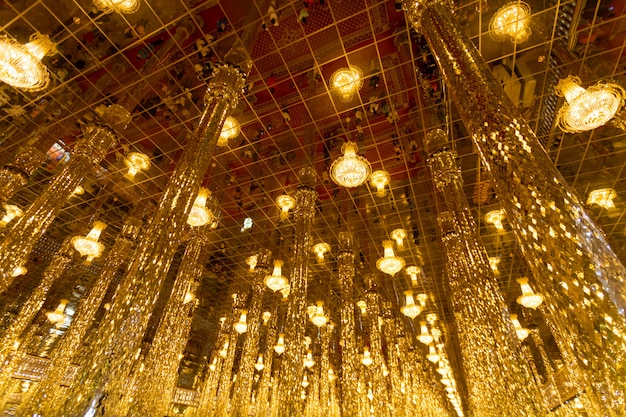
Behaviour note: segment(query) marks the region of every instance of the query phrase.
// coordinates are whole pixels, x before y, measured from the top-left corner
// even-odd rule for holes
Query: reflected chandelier
[[[0,80],[14,87],[27,91],[39,91],[46,88],[49,83],[49,75],[48,71],[41,61],[44,56],[51,53],[56,52],[56,46],[47,35],[43,35],[36,33],[31,36],[30,40],[27,44],[23,45],[16,41],[5,36],[0,36]]]
[[[342,148],[343,155],[333,162],[330,168],[330,175],[332,180],[338,185],[349,188],[355,187],[359,186],[365,182],[370,174],[371,170],[371,164],[363,157],[356,154],[358,149],[356,143],[352,142],[345,142]]]

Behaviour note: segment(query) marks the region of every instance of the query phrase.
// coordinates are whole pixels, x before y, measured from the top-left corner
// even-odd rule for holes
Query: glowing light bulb
[[[64,312],[66,307],[69,301],[65,299],[64,298],[53,312],[48,312],[46,315],[47,318],[51,323],[56,324],[60,322],[65,319],[65,315]]]
[[[17,206],[9,204],[4,205],[5,212],[4,216],[0,220],[0,227],[4,227],[14,219],[23,216],[23,211]]]
[[[102,231],[106,226],[106,224],[100,221],[95,221],[92,230],[85,236],[76,236],[71,239],[71,242],[74,248],[80,253],[81,257],[86,255],[85,265],[91,265],[93,259],[100,257],[104,249],[104,245],[98,241]]]
[[[325,254],[330,251],[330,245],[324,242],[320,242],[313,246],[313,252],[317,255],[317,259],[319,263],[323,262]]]
[[[410,318],[413,319],[418,316],[421,312],[421,308],[415,304],[413,296],[413,292],[409,290],[404,292],[405,296],[405,305],[401,309],[401,313]]]
[[[392,276],[394,276],[398,272],[405,266],[405,262],[402,258],[395,256],[393,249],[393,242],[390,240],[386,240],[382,242],[384,249],[384,256],[378,259],[376,263],[377,268],[381,271]]]
[[[242,310],[242,312],[239,320],[236,324],[235,322],[234,328],[237,333],[242,334],[246,332],[247,330],[247,310]]]
[[[429,351],[426,357],[430,362],[435,363],[439,362],[440,358],[441,358],[436,349],[434,345],[432,343],[430,344],[429,345]]]
[[[497,41],[502,41],[509,39],[515,43],[522,43],[526,41],[532,33],[529,27],[531,16],[531,11],[530,7],[526,2],[516,1],[503,6],[496,11],[489,24],[491,37]]]
[[[352,142],[345,142],[342,148],[343,155],[334,161],[330,168],[330,175],[332,180],[338,185],[349,188],[360,186],[366,181],[371,171],[370,163],[363,157],[356,154],[358,149],[356,143]]]
[[[233,116],[229,116],[225,119],[224,124],[217,142],[217,146],[222,147],[226,146],[229,140],[236,137],[240,134],[240,124]]]
[[[246,263],[249,267],[249,271],[253,273],[255,269],[258,261],[258,259],[257,255],[252,255],[247,258],[246,259]]]
[[[125,165],[128,167],[128,171],[125,175],[126,178],[133,181],[136,174],[142,171],[146,171],[151,168],[150,158],[146,155],[142,153],[136,152],[132,152],[127,155],[124,160]]]
[[[518,279],[517,282],[521,285],[522,295],[516,299],[517,303],[525,307],[535,309],[542,304],[544,299],[542,295],[534,292],[528,283],[528,278],[523,277]]]
[[[256,364],[254,366],[257,371],[262,371],[265,367],[263,360],[263,354],[259,354],[258,357]]]
[[[618,196],[614,189],[610,188],[603,188],[601,189],[597,189],[590,192],[586,204],[591,205],[595,204],[607,210],[615,208],[615,203],[612,201]]]
[[[78,185],[75,189],[72,194],[72,196],[79,196],[84,194],[85,192],[84,188],[80,185]]]
[[[94,7],[99,10],[106,13],[115,12],[124,14],[128,14],[133,13],[137,11],[140,5],[140,0],[94,0]]]
[[[366,346],[364,349],[363,355],[361,361],[362,364],[366,366],[370,366],[373,362],[372,357],[371,359],[371,354],[368,347]]]
[[[15,278],[19,276],[23,275],[27,273],[27,269],[23,266],[17,266],[13,271],[11,275],[11,277]]]
[[[575,133],[591,130],[604,125],[623,107],[626,91],[620,86],[614,83],[600,82],[586,89],[580,86],[581,79],[571,75],[561,80],[555,87],[556,94],[565,97],[566,102],[559,110],[557,116],[557,124],[564,132]]]
[[[363,85],[363,74],[360,68],[356,66],[350,65],[349,68],[343,68],[336,71],[330,76],[330,83],[331,89],[339,95],[342,101],[347,102],[351,101],[354,96],[360,89]]]
[[[421,333],[417,338],[420,342],[426,345],[430,345],[433,341],[433,336],[429,333],[426,321],[421,321],[420,324],[421,329]]]
[[[529,335],[529,331],[521,326],[516,314],[511,314],[510,316],[512,323],[513,321],[515,332],[516,330],[516,334],[520,341],[521,341],[525,340],[528,336]]]
[[[36,33],[31,36],[29,44],[23,45],[12,39],[5,36],[0,36],[0,81],[17,88],[27,91],[39,91],[45,89],[49,83],[49,74],[47,68],[40,62],[45,55],[56,53],[56,46],[47,35],[43,35]]]
[[[308,368],[312,368],[315,364],[315,361],[313,360],[312,353],[309,349],[307,352],[307,354],[304,360],[304,366]]]
[[[323,305],[325,304],[321,301],[317,301],[316,309],[315,314],[311,317],[311,321],[314,325],[318,327],[322,327],[326,325],[328,321],[328,317],[324,315],[324,310]]]
[[[418,275],[422,273],[422,269],[420,267],[414,266],[410,266],[405,269],[405,272],[409,275],[411,279],[411,283],[414,287],[418,285]]]
[[[264,280],[264,284],[270,289],[275,292],[282,289],[288,285],[288,280],[282,275],[282,271],[283,261],[279,260],[274,260],[274,266],[273,271],[271,275],[267,275]]]
[[[277,343],[274,347],[274,351],[279,355],[281,355],[283,354],[285,350],[284,337],[284,333],[280,333],[279,336]]]
[[[296,202],[294,198],[288,195],[279,195],[276,199],[276,204],[281,208],[280,217],[281,222],[285,220],[289,217],[289,211],[295,207]]]
[[[304,374],[303,380],[301,384],[305,388],[309,386],[309,382],[308,379],[307,374]]]
[[[369,178],[369,181],[372,186],[376,188],[378,197],[385,197],[386,193],[386,187],[390,182],[390,177],[389,173],[383,170],[379,170],[372,172]]]
[[[504,212],[500,209],[494,210],[487,213],[484,217],[485,222],[493,224],[497,231],[500,233],[504,231],[504,227],[502,221],[505,217]]]

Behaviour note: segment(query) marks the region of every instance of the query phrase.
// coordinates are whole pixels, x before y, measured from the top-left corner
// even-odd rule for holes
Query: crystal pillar
[[[223,346],[229,339],[230,330],[233,322],[228,318],[224,318],[219,334],[217,338],[214,351],[211,359],[210,366],[208,364],[209,372],[205,379],[203,386],[199,390],[199,396],[198,405],[193,416],[202,417],[212,414],[215,408],[219,378],[223,369],[224,357],[220,353]]]
[[[85,411],[90,401],[101,391],[106,402],[106,391],[124,392],[125,375],[137,359],[136,355],[163,282],[180,243],[180,238],[202,180],[209,166],[224,120],[236,105],[245,82],[245,71],[249,70],[250,63],[242,47],[230,50],[225,58],[229,63],[236,59],[241,67],[229,64],[221,64],[216,66],[205,95],[205,108],[166,187],[153,217],[139,242],[137,250],[109,312],[98,330],[99,346],[95,346],[81,375],[77,378],[66,410],[68,414],[78,415]]]
[[[478,230],[463,190],[462,176],[456,161],[458,155],[448,147],[447,134],[437,128],[426,135],[425,146],[429,155],[428,161],[436,188],[440,191],[449,212],[440,216],[443,235],[442,239],[448,259],[447,265],[451,291],[459,333],[461,350],[464,360],[466,378],[470,393],[469,397],[470,407],[475,414],[483,416],[517,416],[523,409],[526,415],[545,415],[545,411],[538,405],[542,403],[540,392],[528,368],[507,307],[489,263],[488,256],[478,234]]]
[[[330,416],[330,383],[329,378],[330,360],[329,356],[330,344],[330,338],[332,329],[332,325],[329,323],[326,325],[321,327],[319,330],[321,334],[321,346],[320,369],[320,395],[319,416]]]
[[[367,310],[370,321],[370,350],[372,359],[372,363],[369,367],[371,371],[372,378],[372,389],[374,398],[372,402],[376,416],[390,416],[389,401],[389,396],[385,379],[383,375],[383,366],[386,366],[383,354],[381,326],[381,295],[378,288],[376,275],[369,273],[366,279],[370,286],[365,295],[367,306]]]
[[[259,349],[260,327],[261,320],[263,295],[265,291],[264,279],[270,272],[271,251],[264,249],[260,249],[257,255],[257,264],[255,270],[255,275],[252,287],[252,295],[247,316],[247,323],[248,327],[243,345],[241,357],[233,394],[232,409],[232,415],[236,417],[247,417],[250,404],[255,365]]]
[[[559,331],[555,335],[576,359],[585,376],[604,403],[604,409],[616,415],[626,415],[626,380],[623,376],[626,353],[624,348],[626,291],[624,285],[626,270],[606,241],[602,232],[590,218],[577,194],[565,181],[525,120],[507,96],[474,45],[463,31],[445,1],[404,0],[408,16],[416,30],[422,33],[439,65],[448,88],[464,123],[470,133],[484,165],[492,176],[494,188],[522,250],[537,281],[537,288],[545,297],[547,307],[558,324]]]
[[[135,217],[128,217],[102,265],[102,269],[92,286],[80,301],[71,322],[69,327],[51,354],[49,367],[43,372],[42,379],[28,399],[24,400],[20,408],[22,415],[32,415],[53,416],[57,414],[62,403],[62,398],[66,390],[61,384],[67,368],[80,348],[84,337],[91,325],[106,293],[116,273],[123,263],[132,253],[132,248],[142,225],[142,221]]]
[[[341,321],[340,328],[343,345],[341,358],[342,368],[341,378],[342,400],[342,407],[345,414],[352,416],[358,415],[358,408],[357,394],[359,362],[356,343],[355,304],[353,292],[354,288],[355,266],[354,262],[355,258],[353,247],[353,235],[349,232],[340,232],[338,237],[339,243],[339,250],[337,256],[337,265],[340,284],[342,301],[341,310]]]
[[[274,314],[272,320],[273,322],[267,333],[266,342],[266,346],[264,355],[265,361],[265,368],[258,385],[256,400],[256,417],[265,417],[269,415],[269,400],[270,392],[276,392],[271,389],[273,360],[274,354],[274,342],[277,338],[278,334],[278,329],[275,323],[277,320],[276,314]]]
[[[393,314],[392,303],[388,302],[383,302],[383,316],[385,328],[384,333],[383,331],[388,359],[388,364],[391,382],[391,396],[394,414],[400,416],[405,415],[405,399],[402,390],[402,375],[400,365],[400,359],[401,357],[396,339],[396,322]]]
[[[208,240],[209,225],[192,228],[185,252],[169,299],[145,360],[138,376],[139,380],[136,391],[133,396],[130,412],[124,415],[128,417],[135,416],[159,416],[168,414],[171,399],[178,377],[178,367],[188,339],[194,312],[197,303],[195,297],[203,272],[203,267],[199,261],[202,251]]]
[[[17,220],[6,234],[0,245],[0,292],[4,292],[14,279],[11,275],[15,268],[24,264],[28,256],[41,236],[50,225],[61,210],[65,202],[69,198],[85,176],[91,172],[105,156],[107,152],[117,141],[118,136],[115,129],[124,129],[131,119],[130,113],[118,105],[113,105],[108,107],[102,117],[103,125],[91,124],[85,129],[84,138],[77,143],[69,161],[61,172],[55,176],[50,184],[46,189],[31,205],[24,215]]]
[[[19,149],[12,162],[4,166],[0,171],[0,206],[4,205],[20,188],[24,186],[37,168],[44,162],[46,155],[34,147],[27,146]]]
[[[302,413],[301,386],[304,371],[303,366],[304,355],[303,344],[307,322],[306,304],[308,269],[308,262],[311,250],[311,227],[315,212],[315,204],[317,197],[317,193],[314,187],[316,176],[315,169],[306,166],[299,171],[300,184],[295,195],[296,207],[294,211],[295,233],[290,281],[291,287],[285,324],[285,343],[286,347],[281,364],[279,387],[280,403],[279,416],[288,417]]]
[[[20,338],[22,334],[31,323],[39,312],[45,301],[53,283],[64,274],[71,262],[74,254],[74,249],[71,244],[71,238],[66,238],[59,249],[55,254],[43,273],[41,280],[25,302],[21,308],[17,318],[12,322],[0,341],[0,363],[2,366],[0,373],[0,393],[7,395],[6,388],[6,384],[12,377],[13,372],[19,364],[15,359],[21,355],[16,355],[8,356],[13,352],[23,350],[22,342]]]

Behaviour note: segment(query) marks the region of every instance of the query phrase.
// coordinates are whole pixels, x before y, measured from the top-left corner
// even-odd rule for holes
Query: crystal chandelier
[[[150,158],[146,155],[139,152],[131,152],[125,157],[124,162],[127,167],[128,167],[128,171],[125,175],[126,178],[130,180],[134,180],[135,175],[141,171],[147,171],[151,167]]]
[[[411,279],[411,283],[414,287],[418,285],[418,275],[422,272],[421,268],[420,268],[416,266],[409,266],[405,269],[405,273],[409,275]]]
[[[404,239],[406,239],[407,235],[407,233],[405,229],[400,228],[393,230],[390,234],[390,236],[396,243],[397,248],[400,250],[404,248]]]
[[[188,224],[193,227],[198,227],[210,224],[212,229],[216,229],[218,225],[217,206],[217,201],[211,196],[211,192],[206,188],[200,188],[189,215],[187,221]],[[209,201],[208,207],[207,205],[207,201]]]
[[[56,52],[56,45],[50,40],[48,36],[35,33],[31,36],[30,40],[27,44],[23,45],[12,39],[5,36],[0,36],[0,80],[16,88],[28,91],[39,91],[46,88],[49,82],[49,75],[45,66],[41,63],[41,59],[46,55],[50,53]]]
[[[279,336],[277,343],[274,347],[274,351],[279,355],[281,355],[285,350],[284,333],[280,333]]]
[[[489,263],[490,267],[495,275],[499,275],[500,272],[499,271],[498,267],[500,263],[500,258],[498,257],[489,257]]]
[[[47,318],[51,323],[56,324],[60,322],[65,319],[65,315],[64,312],[66,307],[69,301],[65,299],[64,298],[53,312],[48,312],[46,315]]]
[[[246,263],[249,267],[249,271],[253,273],[255,269],[258,261],[258,256],[256,255],[252,255],[247,258],[246,259]]]
[[[247,310],[242,310],[239,320],[235,323],[233,327],[237,333],[242,334],[246,332],[247,330]]]
[[[217,142],[217,146],[222,147],[226,146],[229,140],[237,137],[240,133],[240,125],[238,121],[232,116],[228,116],[225,120],[219,137]]]
[[[96,9],[106,13],[115,12],[124,14],[128,14],[133,13],[137,11],[140,5],[140,0],[94,0],[94,6]]]
[[[528,278],[524,277],[516,280],[521,285],[522,295],[516,299],[517,303],[525,307],[535,309],[543,303],[543,295],[534,292],[528,283]]]
[[[84,194],[85,192],[84,186],[78,185],[75,189],[73,193],[72,192],[72,196],[79,196]]]
[[[264,284],[270,289],[275,292],[283,289],[289,285],[288,281],[282,274],[283,260],[274,260],[274,266],[273,271],[271,275],[267,275],[264,280]]]
[[[623,107],[626,91],[620,86],[614,83],[600,82],[586,89],[580,86],[581,82],[580,78],[571,75],[564,79],[561,79],[555,87],[556,94],[565,97],[566,102],[559,111],[557,117],[557,124],[564,132],[575,133],[591,130],[604,125]]]
[[[421,333],[420,334],[417,338],[420,342],[426,345],[430,345],[433,341],[433,337],[429,332],[426,321],[421,321],[420,324]]]
[[[14,219],[23,215],[23,211],[17,206],[9,204],[4,205],[5,212],[4,216],[0,220],[0,227],[4,227]]]
[[[405,261],[400,257],[395,256],[393,248],[393,242],[390,240],[386,240],[382,243],[384,250],[384,256],[378,259],[376,263],[376,267],[382,272],[393,276],[402,269],[405,265]]]
[[[607,210],[615,208],[615,203],[612,201],[618,196],[615,190],[611,188],[603,188],[601,189],[597,189],[590,192],[586,204],[591,205],[595,204]]]
[[[262,371],[265,367],[263,360],[263,355],[261,352],[258,356],[256,364],[254,366],[257,371]]]
[[[522,341],[526,339],[529,335],[529,333],[528,329],[523,328],[520,323],[517,317],[517,314],[511,314],[510,316],[512,323],[513,321],[515,332],[516,330],[516,334],[520,341]]]
[[[332,90],[338,93],[342,101],[349,102],[360,89],[363,85],[363,74],[360,68],[351,64],[348,68],[343,68],[336,71],[330,76],[330,85]]]
[[[504,231],[504,227],[502,221],[505,217],[503,210],[497,209],[498,210],[493,210],[487,213],[484,217],[485,223],[493,224],[496,229],[498,233],[502,233]]]
[[[315,364],[315,362],[312,355],[312,351],[310,350],[308,350],[305,358],[303,364],[306,368],[312,368]]]
[[[313,324],[318,327],[322,327],[326,325],[328,321],[328,317],[324,314],[324,310],[323,305],[325,304],[321,301],[317,301],[314,314],[312,314],[311,319],[310,319]]]
[[[100,257],[104,249],[104,245],[98,241],[99,238],[102,231],[106,226],[105,222],[95,221],[92,230],[85,236],[76,236],[72,238],[71,242],[74,248],[80,253],[81,257],[86,256],[85,265],[90,265],[93,259]]]
[[[498,9],[492,18],[489,25],[491,37],[495,40],[500,42],[509,39],[515,43],[522,43],[526,41],[531,34],[531,30],[529,26],[531,18],[531,11],[530,7],[527,3],[520,1],[514,1]]]
[[[23,266],[17,266],[13,271],[11,275],[14,278],[23,275],[27,273],[27,269]]]
[[[405,305],[401,309],[401,313],[410,318],[413,319],[418,316],[421,312],[421,308],[417,305],[415,303],[413,296],[413,292],[409,290],[404,292],[405,296]]]
[[[426,357],[430,362],[435,363],[439,362],[439,361],[441,357],[437,351],[436,346],[432,343],[428,345],[429,349],[429,351]]]
[[[390,177],[389,173],[383,170],[379,170],[372,172],[369,178],[370,184],[375,187],[377,191],[376,196],[383,198],[386,194],[386,187],[390,182]]]
[[[287,219],[289,215],[289,210],[294,209],[296,201],[292,196],[288,195],[279,195],[276,199],[276,203],[281,210],[279,220],[283,221]]]
[[[330,247],[329,243],[321,242],[316,244],[313,247],[313,252],[316,254],[318,262],[320,263],[324,261],[325,254],[330,251]]]
[[[330,175],[332,180],[338,185],[349,188],[360,186],[366,181],[371,171],[370,163],[363,157],[356,154],[358,149],[356,143],[352,142],[345,142],[342,148],[343,155],[333,162],[330,168]]]
[[[373,361],[371,354],[368,347],[366,346],[365,345],[363,355],[361,361],[362,364],[366,366],[368,366],[372,365]]]

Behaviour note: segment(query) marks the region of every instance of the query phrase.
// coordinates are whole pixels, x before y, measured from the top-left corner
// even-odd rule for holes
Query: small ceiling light
[[[485,222],[493,224],[497,231],[500,233],[504,231],[504,227],[502,221],[505,217],[504,213],[502,209],[496,209],[498,210],[493,210],[487,213],[484,217]]]
[[[330,85],[332,90],[338,93],[342,101],[347,102],[351,101],[354,96],[360,89],[363,85],[363,71],[358,67],[350,64],[349,68],[343,68],[336,71],[330,76]]]
[[[436,349],[434,345],[432,344],[433,343],[429,344],[429,352],[426,356],[426,357],[430,362],[435,363],[439,362],[440,358],[441,358]]]
[[[65,315],[64,312],[66,307],[69,301],[65,299],[64,298],[53,312],[48,312],[46,315],[47,318],[51,323],[56,324],[60,322],[65,319]]]
[[[517,303],[525,307],[535,309],[542,304],[544,299],[543,295],[534,292],[528,283],[528,278],[523,277],[516,280],[521,285],[522,295],[516,299]]]
[[[100,221],[95,221],[92,230],[85,236],[76,236],[72,238],[71,242],[74,248],[80,253],[81,257],[86,255],[85,265],[90,265],[93,259],[100,257],[104,249],[104,245],[98,241],[98,240],[103,229],[106,228],[106,224]]]
[[[311,368],[315,365],[315,361],[313,359],[311,350],[308,350],[305,358],[303,363],[306,368]]]
[[[315,313],[313,315],[310,320],[314,325],[318,327],[322,327],[326,325],[328,321],[328,317],[324,314],[323,301],[318,301],[317,300]]]
[[[395,240],[398,250],[400,250],[404,248],[404,239],[406,239],[407,235],[407,233],[405,229],[399,228],[400,229],[396,229],[391,232],[390,237],[394,240]]]
[[[11,275],[12,278],[15,278],[19,276],[23,275],[27,273],[27,269],[23,266],[17,266],[13,271]]]
[[[50,53],[56,53],[56,46],[47,35],[43,35],[36,33],[31,36],[29,43],[23,45],[7,36],[0,36],[0,80],[13,87],[28,91],[39,91],[46,88],[49,82],[49,73],[45,66],[41,63],[41,59],[46,55]]]
[[[289,215],[289,210],[294,209],[296,201],[292,196],[286,195],[279,195],[276,199],[276,203],[281,210],[280,216],[279,218],[281,222],[287,219]]]
[[[247,310],[242,310],[239,321],[233,326],[235,330],[237,333],[242,334],[246,332],[247,330]]]
[[[258,256],[256,255],[252,255],[247,258],[246,259],[246,263],[249,267],[249,271],[253,273],[255,269],[258,261]]]
[[[79,196],[84,194],[85,192],[84,187],[83,187],[80,185],[78,185],[75,189],[72,194],[72,196]]]
[[[274,351],[279,355],[280,355],[285,352],[284,333],[280,333],[279,336],[277,343],[274,347]]]
[[[512,323],[513,321],[515,332],[516,330],[516,334],[520,341],[521,341],[525,340],[528,336],[529,335],[529,331],[521,326],[516,314],[511,314],[510,316]]]
[[[147,155],[137,152],[132,152],[127,155],[124,160],[125,165],[128,167],[128,171],[125,175],[126,178],[130,180],[134,180],[135,175],[141,171],[147,171],[151,167],[150,159]]]
[[[140,5],[140,0],[94,0],[94,7],[99,10],[106,13],[115,12],[124,14],[128,14],[133,13],[137,11]]]
[[[591,130],[604,125],[623,107],[626,91],[620,86],[614,83],[600,82],[586,89],[580,86],[581,82],[580,77],[570,76],[562,80],[554,87],[557,95],[565,97],[566,102],[559,110],[557,117],[557,124],[564,132],[575,133]]]
[[[366,303],[364,300],[360,300],[356,303],[359,308],[362,315],[366,315],[367,313],[367,308]]]
[[[531,19],[531,8],[526,2],[516,1],[503,6],[496,11],[489,24],[490,34],[493,39],[499,42],[509,39],[515,43],[523,43],[529,38],[532,32],[529,26]]]
[[[615,208],[615,204],[613,201],[617,196],[616,191],[611,188],[603,188],[601,189],[597,189],[590,192],[586,204],[590,206],[591,205],[595,204],[605,209],[606,210]]]
[[[405,269],[405,271],[410,277],[412,286],[417,286],[418,284],[418,275],[422,273],[422,269],[420,267],[414,266],[410,266]]]
[[[426,345],[430,345],[433,341],[433,336],[429,333],[426,321],[421,321],[420,324],[421,329],[421,333],[417,338],[420,342]]]
[[[390,177],[389,173],[383,170],[378,170],[371,173],[369,180],[370,184],[377,189],[377,197],[384,197],[386,194],[386,187],[390,182]]]
[[[494,274],[499,275],[500,272],[499,271],[498,267],[501,261],[499,257],[489,257],[489,264]]]
[[[333,162],[330,168],[330,175],[332,180],[338,185],[349,188],[360,186],[366,181],[371,171],[370,163],[363,157],[356,154],[358,149],[356,143],[352,142],[345,142],[342,148],[343,155]]]
[[[361,361],[362,364],[366,366],[370,366],[373,362],[369,348],[366,346],[364,349],[363,355]]]
[[[384,256],[378,259],[376,263],[376,267],[381,271],[392,276],[393,276],[402,269],[405,265],[405,261],[400,257],[395,256],[393,249],[393,242],[390,240],[386,240],[382,242],[384,249]]]
[[[265,368],[265,366],[263,362],[263,354],[259,353],[258,358],[256,363],[254,366],[255,369],[260,372],[261,371]]]
[[[206,188],[202,187],[199,191],[187,220],[188,224],[193,227],[199,227],[211,223],[213,229],[213,224],[217,225],[217,219],[214,210],[216,203],[213,198],[211,198],[211,191]],[[211,208],[206,205],[210,197],[211,199],[209,206],[214,206]]]
[[[217,142],[217,146],[222,147],[226,146],[229,140],[237,137],[240,133],[240,125],[238,121],[232,116],[228,116],[225,120],[219,137]]]
[[[330,251],[330,245],[324,242],[320,242],[313,246],[313,251],[317,256],[318,262],[320,263],[324,261],[324,257],[326,253]]]
[[[401,309],[401,313],[410,318],[413,319],[418,316],[421,312],[421,308],[417,305],[415,303],[413,296],[413,292],[409,290],[404,292],[405,296],[405,305]]]
[[[308,378],[306,373],[305,372],[303,379],[302,383],[301,383],[304,388],[308,387],[310,383],[309,384]]]
[[[273,271],[271,275],[267,275],[264,280],[264,284],[270,289],[275,292],[280,290],[288,285],[288,281],[282,274],[283,260],[274,260],[274,266]]]
[[[17,206],[9,204],[4,205],[5,212],[4,216],[0,220],[0,227],[4,227],[14,219],[23,215],[23,211]]]
[[[262,314],[263,325],[266,326],[267,326],[272,314],[268,311],[264,311]]]

